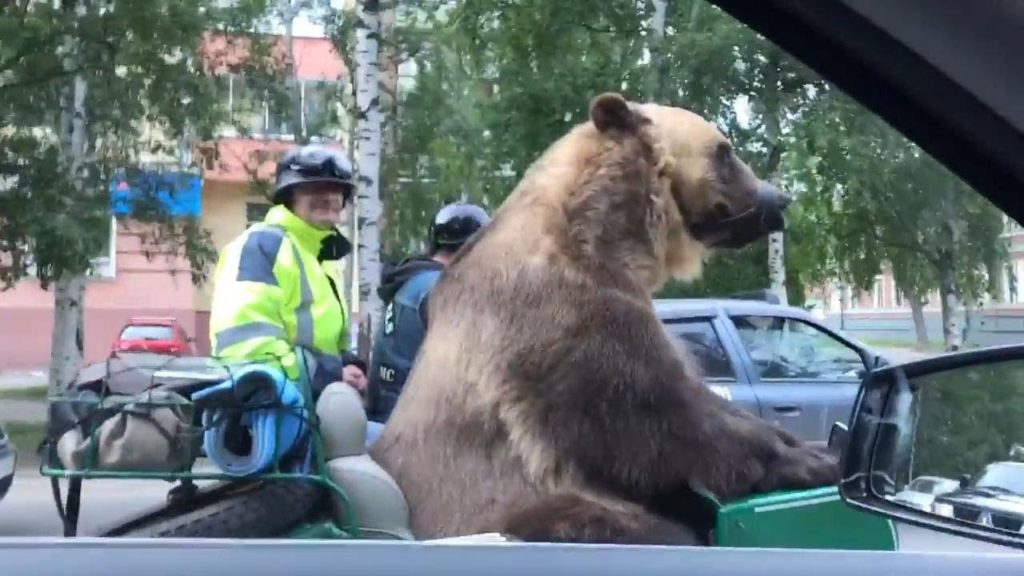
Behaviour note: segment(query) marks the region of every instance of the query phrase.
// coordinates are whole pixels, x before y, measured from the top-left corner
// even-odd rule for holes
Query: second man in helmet
[[[490,219],[486,211],[477,205],[458,202],[443,206],[433,219],[430,229],[430,254],[405,259],[383,277],[379,293],[385,307],[381,324],[375,336],[369,379],[369,399],[368,416],[371,421],[385,423],[394,408],[424,337],[428,323],[427,303],[430,291],[453,256],[476,232],[488,224]]]

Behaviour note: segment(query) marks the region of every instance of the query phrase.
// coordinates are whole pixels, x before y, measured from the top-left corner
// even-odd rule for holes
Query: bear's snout
[[[691,232],[699,241],[712,248],[738,249],[748,245],[771,233],[785,230],[785,221],[784,212],[792,201],[791,197],[781,192],[773,185],[764,181],[758,181],[755,197],[751,206],[744,211],[727,218],[716,218],[690,226]]]

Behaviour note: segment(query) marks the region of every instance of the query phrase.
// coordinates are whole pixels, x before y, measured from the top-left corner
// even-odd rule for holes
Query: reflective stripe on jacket
[[[229,360],[272,361],[278,359],[289,378],[298,378],[299,369],[293,347],[297,346],[325,354],[340,355],[346,348],[347,310],[343,299],[336,294],[327,271],[318,260],[322,241],[331,233],[311,226],[280,204],[269,210],[263,223],[253,225],[222,250],[214,275],[214,289],[210,322],[210,338],[214,356]]]

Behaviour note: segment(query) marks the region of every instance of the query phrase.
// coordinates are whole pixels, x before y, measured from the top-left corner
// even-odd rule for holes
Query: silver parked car
[[[960,484],[958,480],[935,476],[919,476],[909,483],[905,488],[894,495],[893,500],[924,511],[931,511],[933,502],[936,496],[952,492],[958,489]]]
[[[887,359],[869,347],[829,328],[802,308],[777,304],[763,295],[751,294],[717,299],[660,299],[654,301],[656,313],[668,332],[682,343],[702,368],[705,385],[734,404],[778,425],[807,442],[827,443],[833,422],[848,423],[864,373],[872,368],[888,363]]]

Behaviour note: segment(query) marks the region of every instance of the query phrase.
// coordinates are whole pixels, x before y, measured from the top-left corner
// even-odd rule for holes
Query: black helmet
[[[296,185],[305,183],[326,182],[336,183],[345,187],[346,203],[354,187],[352,164],[346,155],[338,151],[315,143],[290,150],[277,164],[273,200],[274,204],[285,203],[291,189]]]
[[[444,205],[437,213],[430,227],[430,245],[434,251],[444,247],[456,249],[464,243],[476,232],[490,222],[490,217],[484,209],[477,205],[460,202]]]

